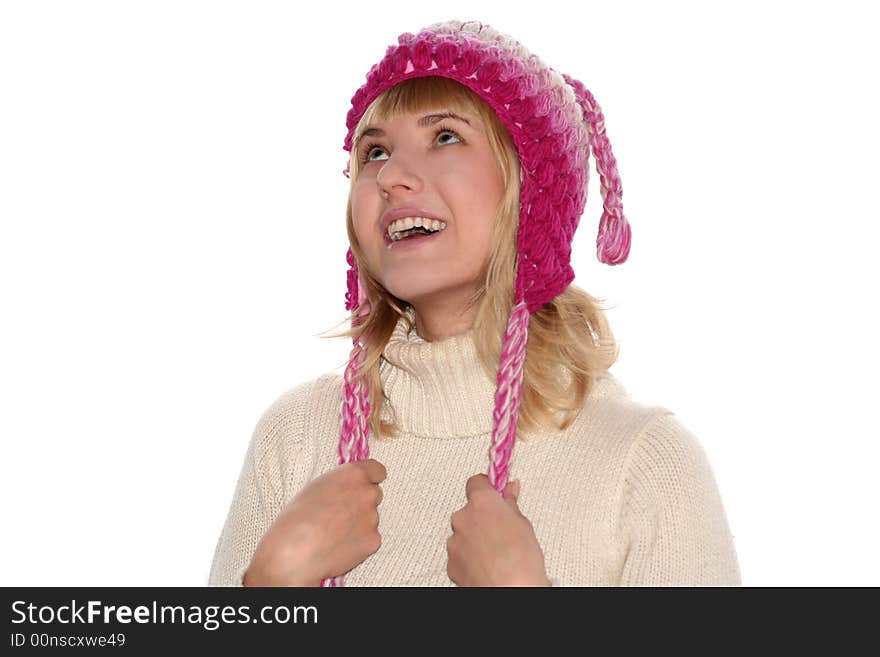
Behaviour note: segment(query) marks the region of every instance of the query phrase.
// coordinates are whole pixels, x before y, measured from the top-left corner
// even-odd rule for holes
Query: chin
[[[401,285],[396,285],[392,282],[386,284],[386,289],[399,299],[413,305],[418,305],[421,300],[428,299],[442,293],[448,287],[443,285],[438,285],[436,281],[429,282],[425,281],[423,285],[417,280],[410,280]]]

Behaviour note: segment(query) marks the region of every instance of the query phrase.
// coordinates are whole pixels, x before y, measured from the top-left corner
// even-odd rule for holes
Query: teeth
[[[434,220],[422,217],[406,217],[393,222],[388,226],[387,233],[390,238],[395,241],[401,238],[399,234],[414,227],[422,227],[436,232],[446,228],[446,223],[438,220]]]

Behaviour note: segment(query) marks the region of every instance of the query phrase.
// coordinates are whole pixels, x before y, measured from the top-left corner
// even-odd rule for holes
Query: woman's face
[[[438,312],[455,313],[481,285],[480,274],[488,259],[495,216],[503,194],[503,181],[481,119],[475,114],[463,114],[460,119],[442,116],[447,110],[440,108],[433,112],[402,115],[385,122],[373,124],[356,145],[360,166],[352,194],[353,226],[369,268],[389,292],[413,305],[418,315]],[[403,209],[406,216],[433,216],[446,224],[446,228],[424,239],[389,241],[385,212]]]

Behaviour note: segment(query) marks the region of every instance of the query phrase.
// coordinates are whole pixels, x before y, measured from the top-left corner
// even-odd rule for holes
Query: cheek
[[[482,264],[489,256],[491,248],[493,229],[490,217],[490,221],[480,227],[479,233],[475,241],[475,245],[479,250],[479,259]]]
[[[504,183],[501,173],[493,159],[484,158],[471,162],[469,167],[464,167],[456,172],[458,185],[463,197],[470,199],[468,203],[476,212],[478,216],[494,218],[504,193]]]
[[[367,237],[366,224],[362,214],[359,213],[353,205],[352,210],[352,225],[356,236],[359,243],[363,245]]]
[[[475,242],[480,243],[481,249],[487,247],[491,240],[498,211],[504,192],[503,183],[496,171],[487,165],[473,172],[472,182],[476,183],[474,189],[478,190],[472,194],[472,198],[477,199],[476,205],[472,206],[474,210],[474,216],[479,218],[468,229]]]
[[[352,191],[351,198],[351,202],[352,222],[355,234],[362,244],[369,239],[371,232],[369,227],[371,226],[371,205],[370,200],[364,192],[364,188],[356,186]]]

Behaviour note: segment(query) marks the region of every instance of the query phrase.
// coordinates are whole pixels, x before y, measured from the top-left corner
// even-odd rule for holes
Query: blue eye
[[[382,146],[375,142],[367,142],[363,147],[359,149],[359,162],[361,166],[373,161],[368,158],[372,153],[373,149],[377,148],[384,150]],[[460,141],[464,141],[454,130],[442,125],[437,128],[434,134],[435,140],[443,134],[448,133],[450,134]]]

